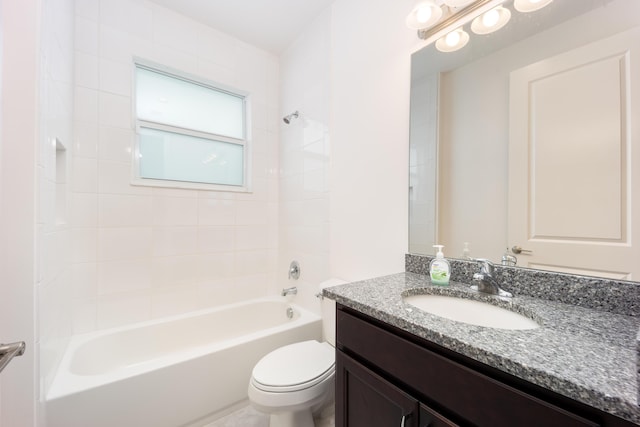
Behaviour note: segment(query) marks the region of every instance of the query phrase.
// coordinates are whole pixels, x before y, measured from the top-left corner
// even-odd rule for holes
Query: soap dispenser
[[[462,255],[462,259],[469,260],[471,260],[469,244],[468,242],[464,242],[463,246],[464,244]]]
[[[436,258],[431,261],[430,266],[430,276],[432,284],[441,285],[448,285],[450,277],[450,266],[449,262],[445,259],[442,250],[444,246],[442,245],[434,245],[433,247],[438,249],[436,256]]]

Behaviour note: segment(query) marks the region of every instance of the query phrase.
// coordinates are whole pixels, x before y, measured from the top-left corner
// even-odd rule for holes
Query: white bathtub
[[[198,420],[209,420],[225,409],[246,399],[248,384],[253,366],[262,356],[276,348],[291,343],[321,337],[321,317],[277,297],[254,300],[212,309],[72,337],[46,399],[47,427],[175,427],[187,425],[198,425]],[[289,319],[286,312],[290,306],[294,312],[293,318]]]

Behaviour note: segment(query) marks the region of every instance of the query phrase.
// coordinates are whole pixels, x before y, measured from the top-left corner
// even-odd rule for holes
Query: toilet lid
[[[253,370],[252,381],[257,388],[267,391],[294,391],[310,387],[322,381],[334,373],[335,357],[334,348],[328,344],[311,340],[288,345],[275,350],[263,357],[256,365]]]

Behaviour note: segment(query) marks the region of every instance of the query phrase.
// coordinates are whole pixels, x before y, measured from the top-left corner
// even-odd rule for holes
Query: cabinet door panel
[[[338,351],[336,357],[337,364],[336,401],[345,403],[336,407],[336,427],[418,427],[419,406],[417,401],[384,379],[342,353]]]

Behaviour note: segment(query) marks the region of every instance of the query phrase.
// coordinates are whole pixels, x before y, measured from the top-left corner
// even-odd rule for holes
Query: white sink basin
[[[514,330],[525,330],[538,328],[540,325],[533,320],[527,317],[509,310],[486,303],[474,300],[447,296],[435,295],[411,295],[403,298],[405,302],[419,309],[432,314],[452,320],[469,324],[494,328]]]

